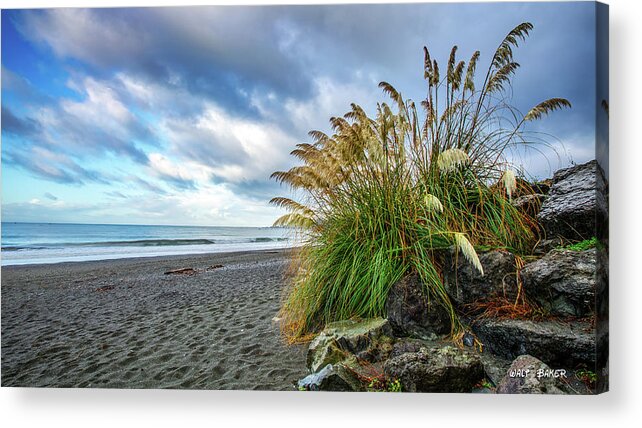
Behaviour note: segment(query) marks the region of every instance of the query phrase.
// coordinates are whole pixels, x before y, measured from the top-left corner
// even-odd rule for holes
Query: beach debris
[[[195,269],[190,267],[191,268],[183,268],[171,270],[164,272],[165,275],[188,275],[190,276],[195,274],[199,272]]]
[[[107,286],[100,287],[94,290],[96,292],[105,292],[113,289],[116,287],[113,285],[105,285]]]
[[[209,271],[222,268],[225,266],[221,264],[215,264],[210,266],[205,270]]]
[[[316,373],[311,374],[297,382],[297,386],[300,391],[359,391],[363,389],[358,380],[354,378],[348,368],[340,364],[329,364]]]

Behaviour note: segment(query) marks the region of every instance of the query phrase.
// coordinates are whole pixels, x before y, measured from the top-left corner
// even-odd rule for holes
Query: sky
[[[382,5],[169,7],[153,8],[2,10],[2,221],[235,226],[269,226],[283,211],[267,203],[274,196],[289,196],[289,190],[268,178],[273,171],[288,169],[297,163],[289,154],[296,144],[309,141],[308,130],[329,131],[328,118],[346,113],[353,101],[372,113],[377,102],[388,101],[376,84],[385,79],[406,97],[420,102],[427,90],[423,78],[423,45],[445,67],[451,47],[457,44],[460,59],[468,60],[475,50],[482,51],[478,69],[486,68],[495,49],[509,30],[525,20],[535,25],[530,37],[514,54],[520,65],[511,90],[512,104],[525,113],[539,102],[552,97],[566,97],[574,106],[530,126],[529,131],[542,133],[557,153],[525,153],[519,160],[525,170],[536,177],[549,177],[556,169],[595,158],[595,3],[551,3],[402,4]]]

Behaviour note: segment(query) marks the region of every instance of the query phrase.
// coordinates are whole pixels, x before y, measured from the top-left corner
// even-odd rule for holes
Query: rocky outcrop
[[[567,376],[566,370],[553,370],[543,362],[529,355],[523,355],[516,358],[511,365],[503,379],[498,383],[496,392],[502,394],[566,394],[568,390],[562,380]]]
[[[552,180],[529,186],[519,186],[524,190],[514,194],[512,203],[538,218],[545,233],[530,257],[522,258],[531,261],[518,271],[514,254],[499,250],[477,252],[485,274],[482,275],[462,257],[457,258],[448,250],[438,253],[437,262],[441,269],[444,286],[463,324],[473,329],[460,336],[463,348],[448,341],[438,341],[450,332],[450,315],[438,303],[428,298],[426,289],[416,274],[406,276],[392,286],[385,304],[388,318],[332,323],[310,344],[307,364],[312,373],[298,383],[300,389],[311,390],[356,391],[370,390],[371,379],[381,380],[387,386],[399,381],[404,392],[470,392],[528,394],[590,393],[607,389],[608,333],[608,229],[599,223],[608,219],[608,187],[595,161],[556,172]],[[503,319],[520,315],[518,311],[503,313],[498,309],[496,318],[486,318],[492,311],[486,311],[483,318],[473,319],[470,305],[497,297],[516,298],[519,282],[527,301],[543,308],[545,320]],[[570,242],[594,237],[600,240],[599,248],[579,252],[558,249]],[[599,374],[594,386],[589,386],[573,375],[578,368]]]
[[[595,160],[587,163],[558,171],[554,174],[553,181],[547,198],[544,202],[537,217],[546,234],[546,238],[552,238],[560,236],[570,240],[579,240],[588,239],[596,235],[596,217],[601,224],[607,212],[606,200],[603,194],[598,195],[597,178],[597,164]]]
[[[384,366],[384,374],[390,379],[399,379],[405,392],[470,392],[475,385],[485,376],[480,357],[473,352],[448,345],[444,346],[421,347],[417,352],[406,352],[389,359]]]
[[[449,333],[451,326],[450,316],[443,306],[434,299],[429,298],[421,281],[417,274],[410,274],[403,278],[393,285],[389,293],[385,306],[388,319],[395,335],[401,337],[407,336],[425,339],[434,339]]]
[[[583,251],[555,250],[550,252],[539,260],[528,264],[521,270],[521,277],[526,295],[553,315],[580,317],[585,317],[595,311],[596,273],[596,249]]]
[[[363,389],[358,380],[354,378],[347,367],[341,364],[328,364],[318,372],[311,374],[304,378],[298,381],[297,385],[300,390],[313,391],[361,391]]]
[[[554,367],[575,367],[579,365],[586,365],[590,367],[595,367],[596,352],[596,340],[595,333],[591,325],[587,322],[562,323],[554,321],[542,321],[482,319],[473,323],[473,330],[484,345],[484,350],[505,358],[513,359],[521,355],[529,354]]]
[[[484,272],[483,276],[468,262],[461,256],[456,259],[451,256],[446,259],[443,270],[444,285],[451,299],[459,306],[481,301],[497,296],[505,296],[509,298],[514,298],[517,290],[516,281],[516,268],[514,255],[506,251],[494,250],[495,251],[479,252],[478,255]]]
[[[329,364],[337,363],[352,355],[367,361],[377,361],[385,358],[392,348],[392,330],[387,320],[379,318],[360,321],[341,321],[329,324],[310,344],[308,351],[306,363],[311,372],[315,372]]]

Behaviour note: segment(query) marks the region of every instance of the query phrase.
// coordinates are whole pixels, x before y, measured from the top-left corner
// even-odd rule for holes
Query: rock
[[[597,281],[596,286],[596,294],[595,323],[596,333],[600,347],[597,354],[597,368],[594,372],[598,373],[598,378],[596,388],[596,392],[604,392],[608,390],[608,371],[609,341],[609,279],[608,252],[605,246],[603,249],[596,251],[597,259],[596,277]]]
[[[384,359],[392,348],[392,329],[387,319],[379,318],[360,321],[341,321],[329,324],[309,345],[306,364],[310,371],[315,372],[328,364],[333,364],[348,358],[351,354],[368,361]]]
[[[486,352],[479,353],[472,349],[471,351],[479,356],[481,362],[486,376],[494,385],[497,385],[507,372],[510,365],[511,361]],[[443,342],[429,341],[418,340],[418,339],[405,338],[396,341],[390,354],[389,358],[392,359],[407,353],[415,353],[419,352],[421,348],[428,348],[436,346],[443,346]],[[470,337],[472,342],[473,337],[470,333],[466,333],[465,337]]]
[[[587,322],[562,323],[553,321],[541,321],[481,319],[475,322],[472,327],[479,340],[483,343],[485,352],[490,352],[504,358],[513,359],[521,355],[528,354],[540,359],[555,368],[560,367],[574,367],[584,364],[590,367],[595,367],[596,349],[596,338],[591,325]]]
[[[540,240],[535,247],[533,251],[533,255],[542,256],[555,249],[564,245],[564,240],[558,237],[557,238]]]
[[[584,164],[557,171],[554,175],[552,184],[547,198],[544,202],[538,215],[538,220],[545,230],[547,239],[560,236],[569,240],[579,240],[588,239],[596,235],[596,216],[599,222],[603,222],[608,211],[604,194],[597,195],[598,191],[597,164],[595,160]]]
[[[596,249],[591,249],[584,251],[556,250],[550,252],[540,259],[531,263],[526,264],[521,271],[521,277],[526,295],[553,315],[584,317],[595,312],[596,278]]]
[[[417,273],[406,276],[393,285],[388,295],[385,306],[388,319],[395,335],[402,337],[407,336],[425,339],[434,339],[449,333],[451,328],[450,316],[443,306],[434,299],[430,300]]]
[[[552,181],[551,179],[548,179],[533,183],[530,185],[533,192],[541,194],[546,195],[549,193],[551,185],[552,185]]]
[[[384,373],[388,379],[398,379],[401,383],[404,392],[470,392],[473,388],[484,376],[484,371],[479,356],[473,352],[449,345],[443,346],[435,345],[428,347],[421,347],[419,351],[403,353],[388,360],[384,366]]]
[[[497,386],[496,393],[507,394],[568,394],[567,389],[561,379],[567,376],[565,371],[561,370],[555,371],[541,361],[529,355],[523,355],[516,358],[510,366],[507,373]]]
[[[531,216],[532,217],[536,217],[540,210],[543,202],[546,198],[545,194],[536,193],[521,196],[516,198],[512,201],[512,205]]]
[[[389,355],[390,359],[394,358],[406,353],[417,353],[423,347],[430,346],[431,342],[418,339],[410,338],[403,338],[397,340],[394,344],[391,352]]]
[[[595,166],[597,171],[596,176],[596,203],[597,207],[596,216],[596,231],[595,236],[608,248],[609,228],[609,184],[608,179],[599,163]]]
[[[352,376],[347,368],[341,364],[332,365],[328,364],[318,372],[311,374],[300,380],[297,383],[298,388],[308,391],[358,391],[362,390],[359,382]]]
[[[512,196],[514,200],[523,196],[533,194],[547,194],[550,188],[551,183],[551,179],[547,179],[542,181],[536,182],[530,182],[520,178],[516,178],[517,185],[515,190],[513,191]]]
[[[314,372],[327,365],[337,363],[349,357],[351,355],[346,351],[341,349],[334,338],[323,336],[322,340],[316,340],[320,337],[318,336],[309,346],[307,356],[307,366],[310,371]]]
[[[474,336],[468,332],[466,332],[463,337],[462,340],[463,344],[468,347],[472,347],[475,345]]]
[[[479,354],[486,377],[496,386],[497,386],[507,373],[511,364],[511,360],[502,358],[488,352],[484,352]]]
[[[512,299],[516,297],[517,288],[516,283],[516,268],[514,255],[505,251],[493,250],[494,251],[479,252],[478,255],[484,271],[483,276],[467,261],[460,254],[456,265],[454,256],[446,257],[443,270],[444,284],[446,290],[453,301],[460,306],[486,300],[495,296],[505,296]]]

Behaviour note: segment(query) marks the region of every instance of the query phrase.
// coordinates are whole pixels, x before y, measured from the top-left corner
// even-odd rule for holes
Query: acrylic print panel
[[[415,392],[593,394],[608,390],[608,7],[592,2],[477,3],[2,10],[2,387],[35,387],[231,389]]]

